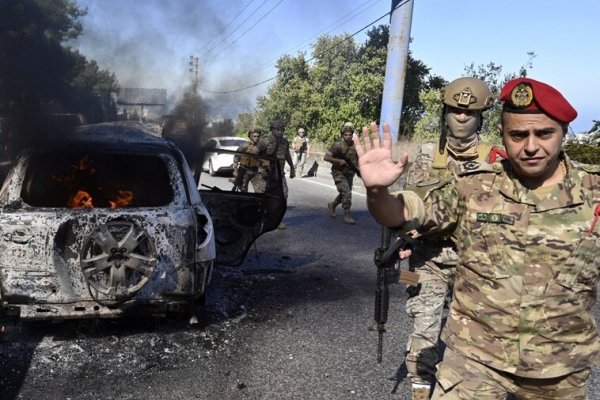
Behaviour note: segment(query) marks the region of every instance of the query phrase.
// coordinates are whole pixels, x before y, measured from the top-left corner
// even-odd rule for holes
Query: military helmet
[[[284,122],[280,119],[276,119],[271,122],[270,127],[271,130],[276,129],[285,129],[285,125]]]
[[[341,128],[340,133],[345,133],[343,132],[349,131],[354,132],[354,126],[351,122],[347,122],[343,124]]]
[[[478,78],[470,77],[461,77],[451,82],[442,89],[441,96],[443,103],[452,107],[473,110],[486,110],[492,105],[493,97],[490,89],[486,83]]]

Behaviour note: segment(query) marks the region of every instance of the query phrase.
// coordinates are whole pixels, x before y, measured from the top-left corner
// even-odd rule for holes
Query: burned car
[[[130,312],[142,311],[160,315],[173,311],[185,311],[196,301],[203,300],[214,264],[239,265],[253,241],[261,234],[275,227],[285,212],[285,202],[275,184],[269,193],[235,197],[235,193],[210,188],[206,196],[211,207],[206,207],[194,178],[182,153],[172,141],[154,136],[141,125],[133,122],[122,122],[82,126],[49,138],[46,142],[28,148],[18,156],[0,191],[0,316],[16,316],[22,319],[58,319],[120,316]]]

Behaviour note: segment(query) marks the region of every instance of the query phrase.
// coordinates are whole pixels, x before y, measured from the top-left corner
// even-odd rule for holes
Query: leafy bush
[[[566,153],[571,159],[582,163],[589,164],[600,164],[600,146],[597,144],[581,144],[574,143],[563,146]]]

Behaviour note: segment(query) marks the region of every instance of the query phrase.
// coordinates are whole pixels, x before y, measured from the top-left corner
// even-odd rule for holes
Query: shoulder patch
[[[461,176],[476,174],[481,173],[494,173],[499,174],[503,169],[502,165],[499,163],[490,164],[484,161],[476,161],[475,160],[464,162],[459,164],[459,170],[458,175]]]
[[[475,161],[471,160],[473,161],[469,161],[462,163],[462,168],[464,168],[464,170],[469,170],[469,171],[478,169],[480,164],[478,163],[480,162]]]

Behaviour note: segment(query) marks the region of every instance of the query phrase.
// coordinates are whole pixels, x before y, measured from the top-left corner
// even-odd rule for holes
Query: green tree
[[[441,93],[439,89],[422,89],[419,94],[419,98],[424,110],[420,119],[416,123],[413,137],[417,142],[437,141],[441,131],[441,117],[443,108],[443,104],[440,98]]]
[[[277,117],[283,119],[288,128],[286,135],[292,137],[297,127],[302,126],[307,129],[310,137],[329,144],[339,137],[339,131],[342,124],[348,120],[359,127],[371,121],[379,119],[381,108],[381,96],[383,89],[389,30],[387,26],[383,25],[373,28],[367,33],[367,41],[359,47],[349,35],[331,36],[326,35],[319,37],[313,45],[311,58],[307,60],[303,53],[294,57],[286,55],[277,62],[277,79],[265,95],[258,98],[256,112],[258,126],[268,127],[270,121]],[[427,65],[409,56],[400,133],[406,135],[412,135],[413,128],[423,111],[418,94],[421,89],[433,87],[438,88],[444,85],[442,78],[430,74]]]
[[[249,131],[255,127],[254,118],[251,113],[243,113],[239,114],[234,122],[234,127],[233,129],[236,136],[246,137]]]
[[[593,120],[592,122],[592,126],[588,131],[589,134],[593,133],[598,132],[600,131],[600,120]]]
[[[80,112],[87,116],[87,121],[91,123],[100,122],[108,120],[116,120],[116,105],[113,93],[117,92],[119,88],[116,77],[113,73],[106,70],[101,70],[95,60],[89,61],[83,56],[77,52],[73,52],[71,55],[75,61],[72,73],[71,85],[69,90],[70,94],[65,99],[66,108]]]
[[[82,113],[92,121],[102,120],[115,115],[115,108],[110,93],[118,88],[114,75],[99,69],[96,63],[91,63],[78,53],[65,46],[66,42],[77,37],[83,31],[79,18],[87,12],[79,8],[74,0],[22,0],[0,2],[0,93],[0,115],[10,118],[9,130],[13,136],[13,142],[20,142],[17,148],[32,140],[39,134],[43,134],[49,125],[44,123],[44,116],[49,113]]]
[[[503,86],[509,81],[518,77],[526,77],[528,73],[533,67],[533,60],[536,56],[534,52],[527,52],[528,60],[521,66],[517,72],[502,74],[503,67],[493,62],[488,63],[487,65],[482,64],[475,66],[473,62],[465,67],[465,75],[479,78],[486,82],[495,96],[498,97]],[[502,105],[497,100],[489,110],[484,113],[485,117],[481,131],[481,135],[484,140],[493,143],[498,142],[498,126],[500,122]]]

